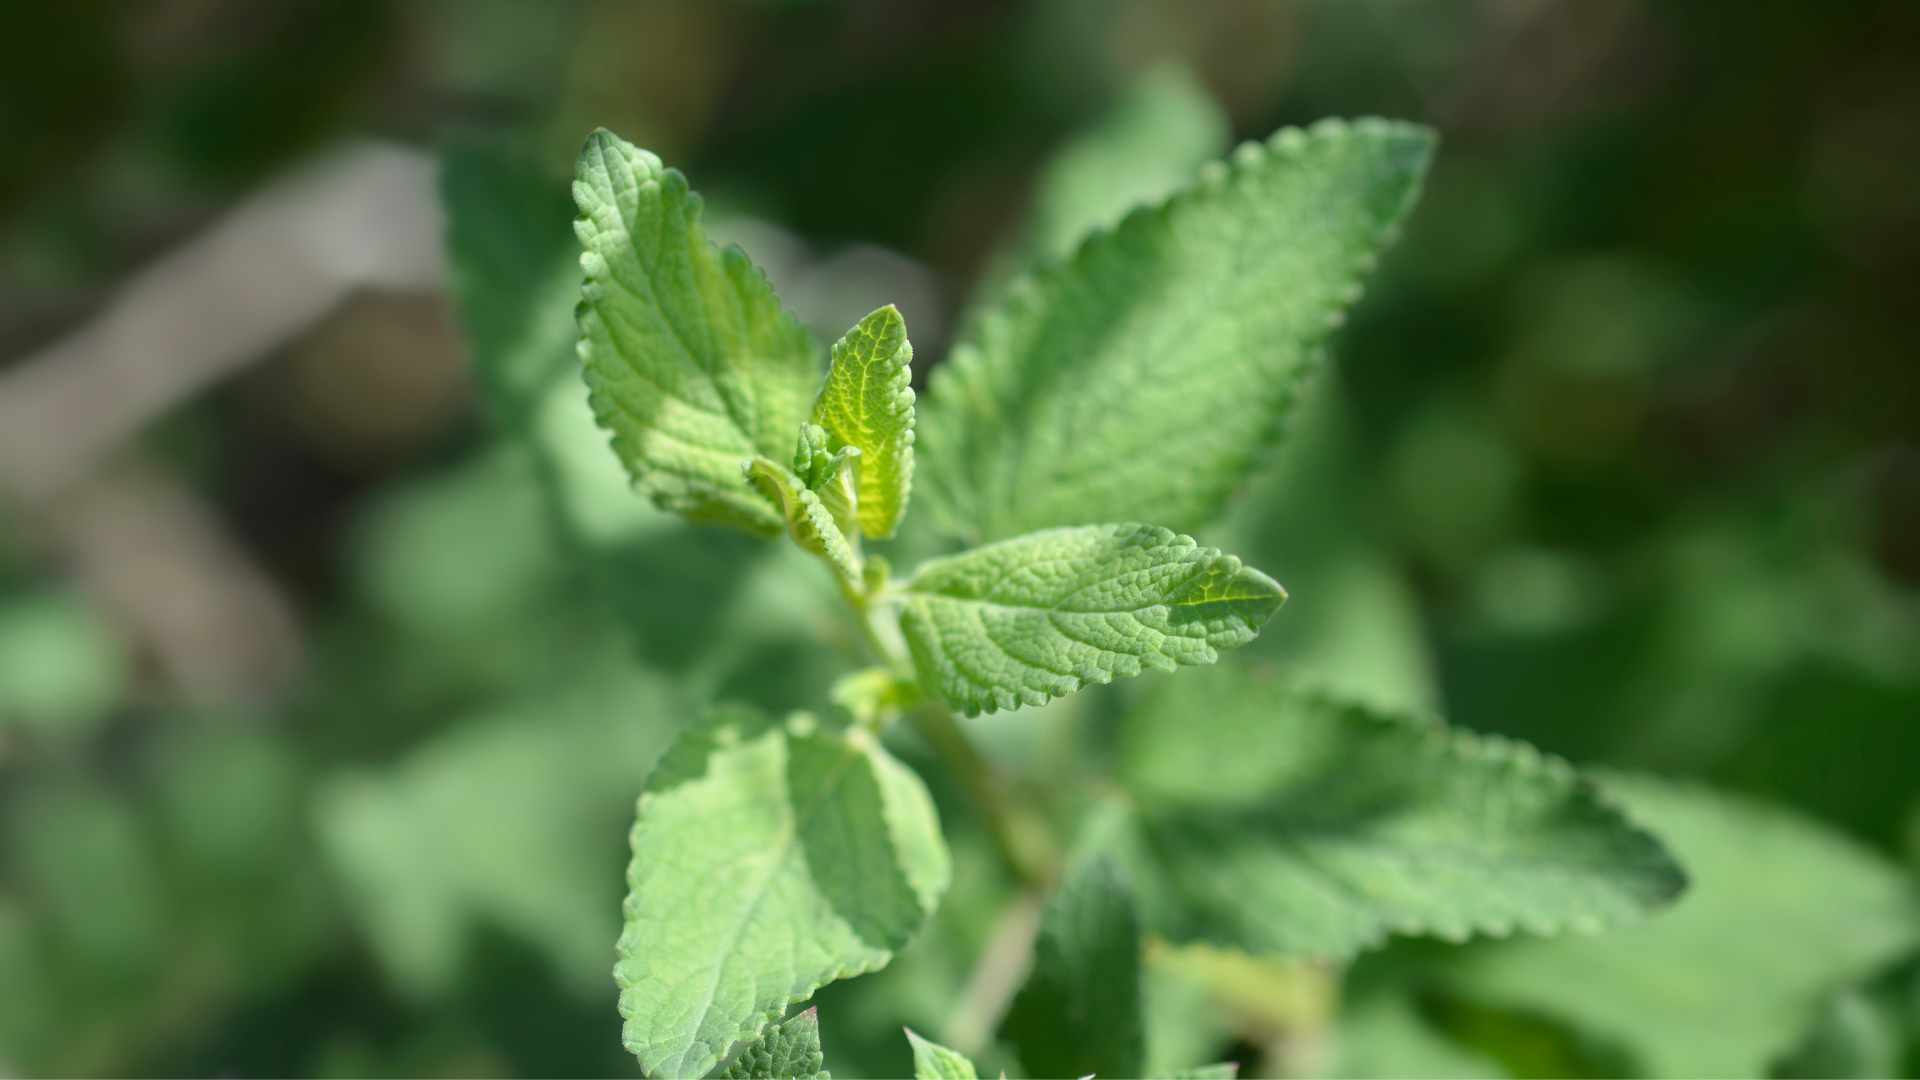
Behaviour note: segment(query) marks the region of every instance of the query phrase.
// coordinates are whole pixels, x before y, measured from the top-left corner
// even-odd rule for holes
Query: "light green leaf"
[[[1190,530],[1212,521],[1273,438],[1299,380],[1359,292],[1357,284],[1413,201],[1432,149],[1432,134],[1414,125],[1366,120],[1283,131],[1263,144],[1248,144],[1168,202],[1130,214],[1115,230],[1092,235],[1069,260],[1011,286],[1003,303],[979,316],[937,372],[920,421],[924,492],[954,534],[990,541],[1043,527],[1146,518]]]
[[[832,347],[829,373],[813,408],[813,422],[824,428],[838,445],[856,448],[860,454],[856,466],[857,515],[862,533],[881,540],[892,536],[905,513],[913,475],[914,393],[910,386],[912,350],[901,314],[890,304],[865,317]]]
[[[743,466],[742,471],[749,483],[772,505],[780,510],[790,535],[801,548],[822,558],[852,587],[859,588],[861,573],[858,561],[832,510],[818,493],[810,489],[790,470],[763,457],[756,457]]]
[[[924,563],[901,589],[901,623],[924,687],[966,715],[1040,704],[1084,687],[1150,669],[1214,663],[1221,650],[1247,644],[1284,601],[1286,592],[1273,580],[1228,555],[1161,528],[1133,523],[1047,530]]]
[[[816,1008],[809,1008],[782,1023],[772,1026],[756,1041],[744,1049],[727,1065],[711,1075],[727,1080],[829,1080],[830,1075],[825,1069]]]
[[[1137,801],[1139,820],[1132,847],[1146,924],[1176,941],[1204,941],[1266,955],[1345,957],[1383,941],[1389,933],[1432,935],[1457,942],[1473,935],[1596,929],[1632,920],[1671,901],[1684,888],[1684,875],[1659,843],[1613,808],[1567,765],[1522,745],[1345,704],[1231,667],[1202,679],[1168,681],[1131,713],[1121,731],[1122,774]]]
[[[658,158],[603,130],[589,137],[578,161],[574,193],[585,276],[578,313],[580,349],[595,415],[638,487],[660,506],[698,520],[732,524],[765,534],[781,528],[781,517],[741,481],[740,462],[757,455],[786,462],[820,379],[820,356],[805,330],[782,307],[762,272],[737,247],[721,251],[708,241],[701,223],[701,203],[678,171],[664,167]]]
[[[1146,1058],[1141,981],[1141,934],[1133,897],[1127,878],[1108,856],[1092,855],[1079,858],[1045,909],[1028,978],[1010,1008],[1003,1030],[1030,1076],[1143,1076]]]
[[[1761,1076],[1808,1031],[1835,993],[1886,967],[1920,943],[1920,897],[1902,870],[1851,840],[1781,809],[1698,787],[1639,777],[1607,776],[1603,786],[1664,837],[1685,862],[1695,885],[1669,913],[1596,939],[1509,943],[1452,957],[1434,974],[1451,992],[1484,1005],[1541,1016],[1624,1047],[1650,1076]]]
[[[794,472],[806,486],[818,495],[844,537],[851,542],[856,538],[857,524],[854,511],[856,498],[853,474],[861,450],[844,444],[834,449],[832,437],[818,425],[810,422],[802,425],[794,457]]]
[[[912,1047],[914,1058],[915,1080],[977,1080],[977,1071],[972,1062],[964,1056],[953,1050],[920,1036],[909,1028],[905,1031]]]
[[[822,731],[805,715],[778,725],[746,709],[723,710],[682,736],[663,758],[639,799],[616,970],[625,1046],[655,1075],[700,1075],[714,1067],[735,1042],[757,1038],[765,1026],[826,983],[880,969],[920,928],[946,886],[951,870],[931,800],[919,779],[866,736]]]
[[[1163,199],[1194,178],[1200,167],[1229,148],[1229,120],[1189,71],[1175,67],[1156,68],[1126,90],[1108,114],[1079,136],[1048,163],[1036,185],[1028,244],[1037,258],[1065,258],[1091,230],[1113,227],[1131,208]]]

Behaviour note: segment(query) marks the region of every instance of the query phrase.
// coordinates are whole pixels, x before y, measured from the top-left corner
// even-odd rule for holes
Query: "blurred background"
[[[1422,205],[1352,319],[1276,463],[1208,542],[1239,552],[1289,585],[1293,599],[1252,653],[1384,703],[1437,708],[1461,726],[1515,735],[1580,762],[1698,778],[1790,808],[1920,873],[1920,376],[1912,331],[1920,258],[1920,5],[1540,0],[977,4],[192,0],[147,4],[10,5],[0,30],[0,1074],[628,1075],[609,977],[630,805],[654,753],[704,699],[821,709],[847,643],[818,570],[745,537],[686,528],[632,500],[590,421],[568,351],[572,244],[564,182],[584,133],[604,124],[680,166],[707,197],[715,235],[743,242],[797,313],[828,339],[880,302],[903,307],[921,370],[942,356],[973,294],[1243,140],[1328,115],[1382,114],[1433,123],[1445,138]],[[902,1023],[937,1031],[1007,888],[961,797],[934,779],[960,870],[940,923],[892,970],[821,995],[830,1066],[847,1075],[903,1071]],[[1123,689],[981,727],[998,754],[1049,776],[1098,768],[1085,721],[1125,706]],[[1170,1003],[1155,1018],[1200,1051],[1229,1051],[1248,1031],[1186,1025]],[[1496,1052],[1501,1070],[1561,1072],[1568,1058]]]

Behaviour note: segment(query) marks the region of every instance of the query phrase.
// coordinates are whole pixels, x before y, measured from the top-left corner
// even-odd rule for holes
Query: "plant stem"
[[[957,774],[985,818],[991,837],[1003,860],[1026,887],[1043,891],[1050,889],[1057,875],[1057,863],[1047,831],[1032,813],[1024,810],[1008,796],[1002,777],[975,745],[946,708],[931,702],[912,712],[916,726]]]
[[[1049,890],[1058,871],[1049,832],[1034,814],[1024,810],[1009,797],[1002,776],[973,743],[948,709],[930,700],[910,712],[916,727],[959,777],[985,820],[995,847],[1011,871],[1027,888]],[[880,620],[886,605],[856,590],[843,588],[843,595],[853,610],[865,644],[875,659],[904,678],[912,679],[914,672],[903,645]]]

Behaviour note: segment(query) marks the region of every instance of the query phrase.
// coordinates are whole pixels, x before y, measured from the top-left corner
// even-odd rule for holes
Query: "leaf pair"
[[[1417,191],[1433,138],[1409,124],[1327,123],[1247,146],[1175,197],[1090,238],[1073,256],[1009,287],[1004,302],[981,317],[940,374],[923,423],[934,508],[953,534],[975,541],[1005,541],[930,564],[883,600],[897,606],[916,671],[928,692],[967,714],[1031,704],[1142,670],[1213,661],[1219,649],[1247,642],[1285,596],[1271,579],[1145,520],[1195,528],[1208,523],[1255,464],[1303,374]],[[769,534],[783,529],[830,565],[850,591],[865,586],[858,534],[885,538],[901,524],[914,470],[915,422],[904,324],[890,307],[873,313],[835,346],[822,389],[817,352],[743,254],[708,245],[686,179],[650,154],[599,131],[582,151],[575,191],[586,276],[579,313],[581,350],[596,415],[640,488],[664,508]]]
[[[818,348],[804,329],[783,309],[764,275],[739,248],[718,249],[705,238],[700,200],[678,171],[667,168],[652,154],[601,130],[590,137],[580,157],[574,189],[584,282],[576,318],[592,409],[640,489],[666,510],[767,535],[795,525],[796,538],[817,551],[850,542],[845,526],[852,520],[870,537],[890,537],[904,512],[912,473],[913,394],[907,383],[911,352],[901,314],[889,305],[866,317],[833,348],[824,388]],[[857,480],[847,498],[853,505],[837,541],[820,536],[825,526],[798,493],[820,491],[832,478],[812,474],[814,447],[803,447],[809,460],[790,474],[786,469],[804,424],[818,425],[837,445],[858,451]],[[740,475],[747,462],[751,486]]]

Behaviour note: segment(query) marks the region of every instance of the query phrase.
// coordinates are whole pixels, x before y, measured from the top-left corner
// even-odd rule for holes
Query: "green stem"
[[[1058,871],[1052,843],[1043,822],[1009,797],[1004,779],[945,707],[930,701],[910,711],[916,727],[958,776],[986,823],[996,849],[1014,875],[1030,888],[1049,889]],[[875,659],[905,679],[915,676],[904,646],[883,622],[888,605],[856,590],[843,588],[843,594],[852,608],[863,639]]]
[[[970,796],[985,817],[991,838],[1004,861],[1026,887],[1049,890],[1057,875],[1057,860],[1045,824],[1010,798],[1001,775],[972,742],[950,712],[942,706],[930,702],[911,713],[916,726],[960,777]]]

